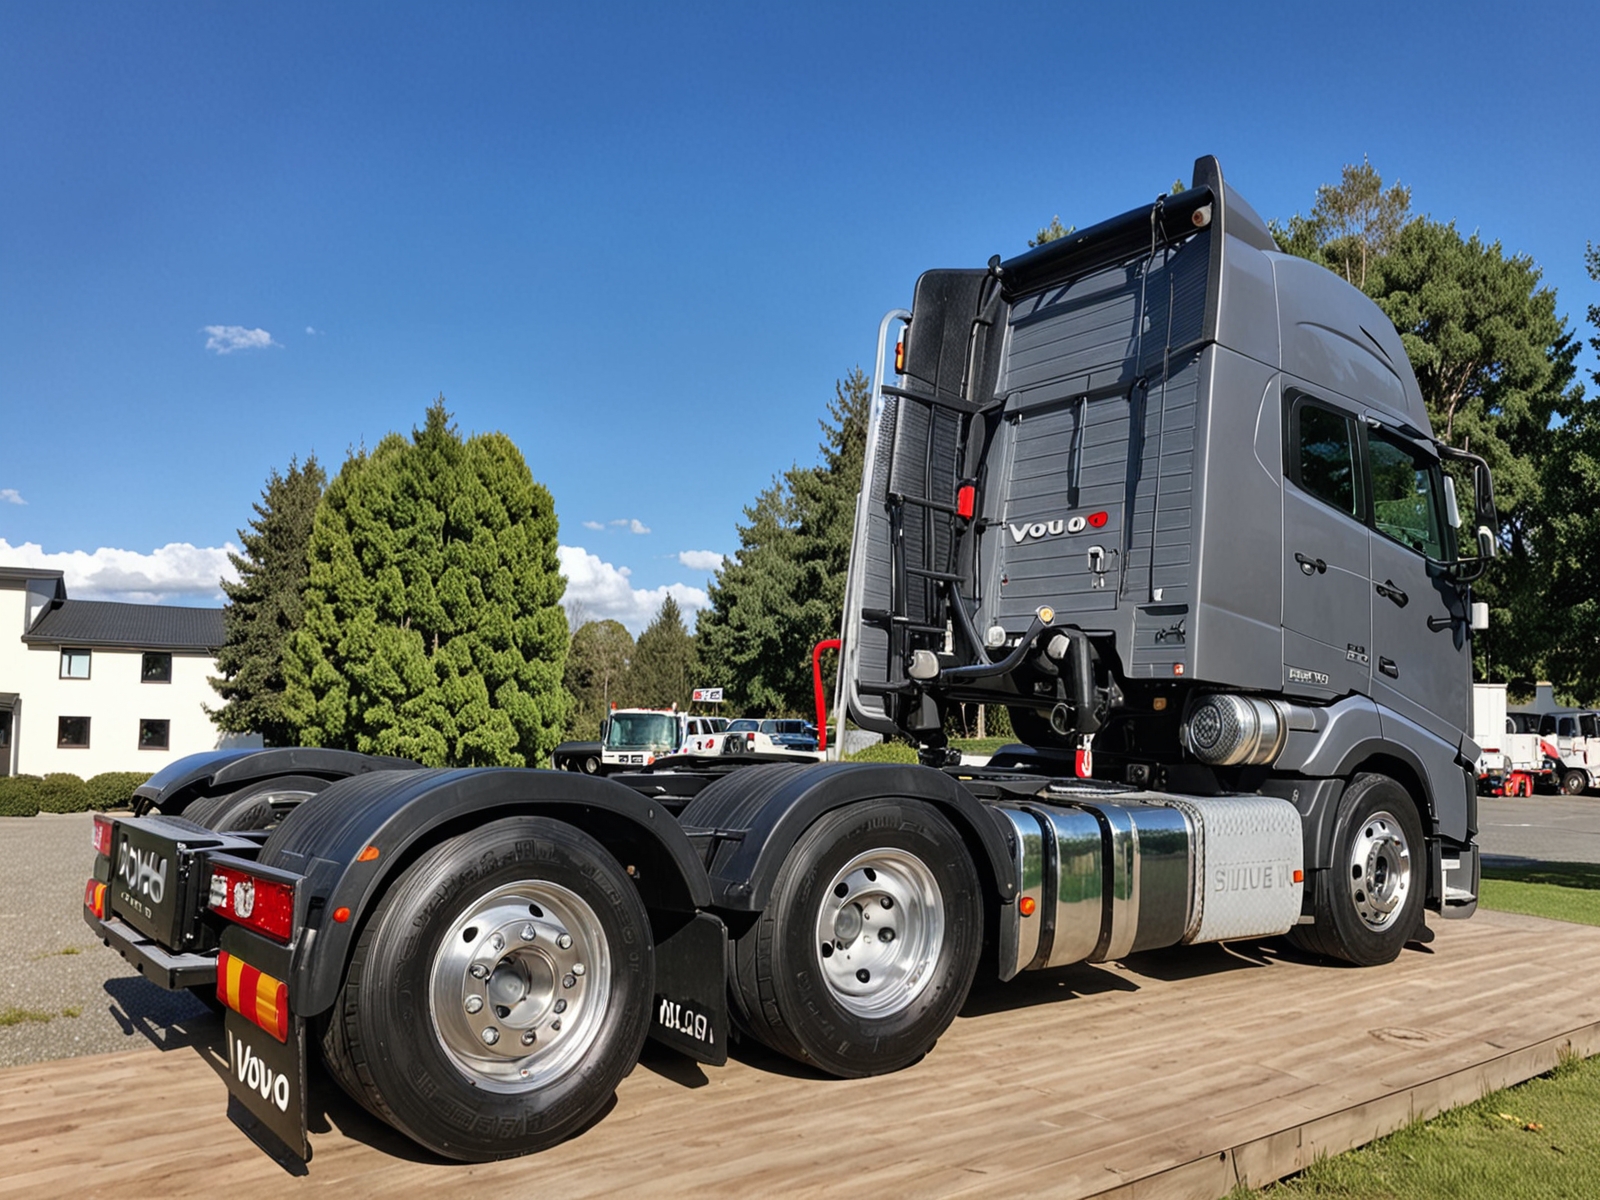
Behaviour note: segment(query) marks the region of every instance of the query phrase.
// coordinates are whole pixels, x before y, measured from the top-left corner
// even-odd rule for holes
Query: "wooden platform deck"
[[[1361,971],[1312,964],[1276,941],[1140,955],[1121,965],[1074,967],[980,990],[928,1059],[899,1075],[853,1082],[816,1078],[766,1053],[747,1052],[723,1069],[702,1068],[653,1048],[620,1088],[613,1109],[586,1133],[542,1155],[487,1166],[431,1160],[318,1079],[323,1111],[313,1116],[313,1161],[298,1177],[255,1147],[226,1116],[219,1022],[206,1019],[189,1045],[54,1062],[0,1071],[0,1197],[193,1195],[490,1196],[892,1196],[1219,1197],[1242,1178],[1258,1185],[1404,1124],[1549,1069],[1566,1044],[1587,1055],[1600,1051],[1600,929],[1484,912],[1470,922],[1437,922],[1438,940],[1387,967]]]

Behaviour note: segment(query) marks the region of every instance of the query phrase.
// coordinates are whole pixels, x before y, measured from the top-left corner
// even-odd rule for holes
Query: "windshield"
[[[610,748],[640,748],[658,752],[677,749],[678,718],[671,713],[630,713],[618,712],[611,715],[604,745]]]
[[[1369,464],[1372,476],[1374,523],[1379,532],[1437,561],[1445,559],[1451,549],[1447,544],[1443,514],[1441,475],[1437,463],[1399,439],[1374,430],[1368,441]]]
[[[759,730],[759,722],[754,719],[736,719],[731,721],[727,727],[727,732],[753,732]]]
[[[805,723],[800,720],[789,720],[770,720],[763,722],[762,731],[770,734],[805,734]]]

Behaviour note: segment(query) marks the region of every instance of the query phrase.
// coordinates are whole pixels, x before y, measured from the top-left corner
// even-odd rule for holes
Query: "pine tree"
[[[624,707],[634,704],[629,686],[630,670],[635,651],[634,639],[622,624],[612,619],[582,623],[574,633],[565,668],[564,684],[575,701],[567,729],[569,736],[583,741],[598,738],[601,721],[612,704]]]
[[[651,624],[641,633],[634,652],[630,672],[630,691],[636,704],[649,707],[687,707],[691,699],[697,662],[695,643],[684,625],[679,607],[671,595],[667,595]]]
[[[238,530],[244,552],[228,556],[239,575],[238,582],[223,581],[225,641],[215,660],[221,675],[209,681],[226,703],[208,713],[220,729],[236,733],[259,732],[268,746],[295,745],[294,729],[282,710],[285,684],[283,660],[287,640],[301,622],[303,589],[307,576],[307,547],[317,505],[325,485],[325,474],[313,454],[302,464],[292,459],[285,474],[273,469],[247,529]]]
[[[751,712],[809,713],[813,703],[810,653],[816,642],[839,635],[856,495],[860,486],[870,402],[870,383],[858,367],[837,385],[822,427],[821,463],[811,468],[792,467],[745,510],[747,522],[738,526],[742,548],[720,568],[709,590],[711,605],[698,616],[697,633],[704,683],[727,688],[730,705]]]
[[[525,765],[542,761],[560,738],[571,700],[561,683],[570,638],[560,601],[565,585],[556,560],[557,522],[550,494],[533,480],[518,449],[501,433],[459,437],[440,398],[427,411],[425,425],[408,439],[390,433],[373,451],[354,454],[327,490],[313,529],[304,621],[288,647],[286,709],[302,743],[408,757],[430,765]]]

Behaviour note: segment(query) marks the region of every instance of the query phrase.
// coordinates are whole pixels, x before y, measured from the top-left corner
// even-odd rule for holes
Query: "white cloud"
[[[26,505],[27,503],[23,498],[17,489],[10,488],[0,489],[0,501],[16,505]]]
[[[692,570],[713,572],[722,567],[726,557],[721,553],[707,550],[687,550],[678,552],[677,558],[681,565]]]
[[[558,546],[558,557],[562,573],[568,581],[565,602],[569,609],[579,608],[585,620],[616,619],[637,636],[654,617],[665,597],[670,594],[683,612],[685,622],[692,630],[696,611],[709,607],[709,598],[704,590],[680,583],[666,585],[652,589],[639,589],[632,586],[630,568],[614,566],[581,547]]]
[[[308,325],[305,329],[305,334],[312,336],[317,336],[320,332],[314,328]]]
[[[260,349],[279,345],[266,330],[258,328],[250,329],[235,325],[213,325],[204,327],[204,331],[208,336],[205,348],[222,356],[243,349]]]
[[[219,580],[237,581],[238,576],[228,559],[229,552],[239,552],[231,542],[223,547],[202,548],[186,543],[171,543],[147,554],[106,547],[91,552],[75,551],[48,553],[38,544],[28,542],[14,547],[0,537],[0,565],[62,570],[69,598],[147,603],[181,603],[204,604],[223,601]]]
[[[604,531],[606,526],[601,522],[590,520],[586,520],[582,522],[583,527],[595,531]]]
[[[638,535],[649,534],[652,530],[636,518],[621,518],[610,521],[611,526],[626,528],[631,533]]]

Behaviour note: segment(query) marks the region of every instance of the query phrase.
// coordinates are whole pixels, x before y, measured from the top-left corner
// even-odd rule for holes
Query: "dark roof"
[[[22,639],[25,643],[188,651],[215,653],[225,641],[223,609],[75,600],[63,600],[46,610]]]
[[[64,599],[66,594],[62,572],[57,570],[0,566],[0,587],[11,586],[24,586],[28,583],[38,581],[55,582],[55,599]]]

